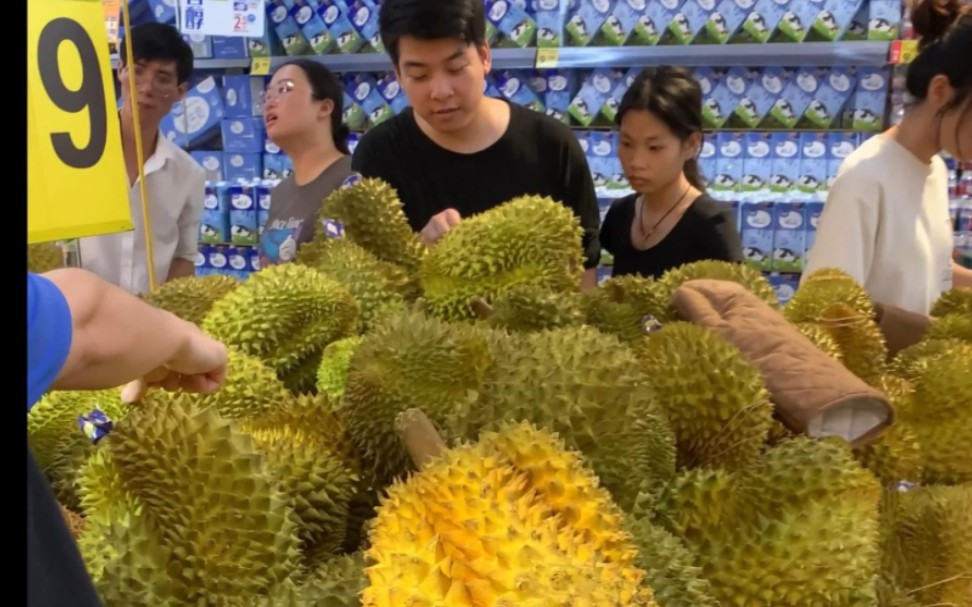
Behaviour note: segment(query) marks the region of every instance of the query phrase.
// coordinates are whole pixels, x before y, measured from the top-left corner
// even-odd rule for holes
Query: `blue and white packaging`
[[[859,139],[857,133],[845,132],[830,132],[828,135],[828,168],[827,191],[831,188],[846,158],[857,149]]]
[[[777,202],[774,207],[774,233],[773,270],[782,273],[802,272],[805,266],[806,240],[806,207],[804,203],[796,202],[783,203]]]
[[[685,0],[646,0],[646,6],[634,31],[634,38],[639,44],[656,45],[671,37],[669,27],[674,21]]]
[[[350,153],[353,155],[357,146],[360,141],[360,137],[358,133],[351,132],[348,136],[347,142]]]
[[[229,243],[230,237],[229,212],[225,186],[207,185],[206,190],[203,209],[200,221],[200,231],[199,242],[205,244],[216,244]]]
[[[867,31],[870,9],[870,2],[863,2],[858,11],[852,19],[842,39],[846,41],[862,41],[867,39]]]
[[[824,208],[824,202],[818,201],[806,203],[806,244],[805,249],[808,254],[811,251],[814,245],[816,238],[819,220]]]
[[[545,108],[540,98],[529,85],[529,76],[516,70],[504,70],[495,76],[495,84],[503,96],[512,103],[525,107],[538,112],[544,112]]]
[[[794,297],[799,287],[799,275],[793,274],[783,274],[772,277],[770,282],[776,292],[777,298],[781,306],[786,306]]]
[[[839,66],[831,68],[823,68],[818,71],[817,77],[820,83],[813,100],[809,104],[804,115],[809,124],[813,127],[825,129],[829,128],[841,118],[844,109],[851,97],[856,86],[856,74],[852,68]]]
[[[751,13],[754,0],[720,0],[710,14],[705,27],[705,39],[718,44],[725,44],[734,38]],[[712,0],[705,0],[706,4]]]
[[[560,0],[533,0],[533,10],[537,26],[537,47],[542,48],[559,48],[564,45],[564,18],[560,10]]]
[[[373,126],[386,121],[394,115],[391,106],[387,103],[378,88],[378,84],[375,78],[370,74],[358,73],[348,75],[346,82],[347,88],[356,104],[364,114],[369,124]]]
[[[366,42],[349,18],[346,5],[335,0],[318,0],[318,14],[324,22],[334,39],[337,50],[343,54],[353,54],[358,52]]]
[[[313,54],[327,54],[335,47],[335,41],[323,20],[317,13],[315,0],[290,0],[293,5],[289,10],[289,15],[295,22],[303,36],[308,42]]]
[[[734,113],[741,102],[748,89],[747,69],[740,67],[732,67],[727,70],[710,68],[701,68],[695,72],[695,77],[700,83],[704,95],[703,108],[703,119],[707,127],[715,129],[722,128]]]
[[[772,133],[755,131],[746,133],[746,153],[743,163],[743,176],[741,182],[741,190],[745,200],[762,200],[768,198],[770,191],[770,182],[772,170]]]
[[[825,0],[824,5],[813,23],[813,34],[815,39],[834,42],[844,37],[855,16],[863,5],[863,0]]]
[[[248,270],[250,273],[254,273],[259,272],[261,268],[260,257],[260,253],[259,248],[254,247],[250,248],[249,255],[249,260]]]
[[[301,55],[306,53],[309,48],[309,44],[300,29],[296,21],[290,14],[290,9],[294,2],[289,3],[282,0],[266,0],[266,12],[268,20],[268,26],[272,27],[281,44],[286,55]]]
[[[792,72],[780,67],[768,67],[763,69],[751,70],[749,76],[750,83],[746,93],[738,105],[735,113],[738,120],[747,128],[755,128],[763,122],[789,82]]]
[[[741,206],[742,223],[741,234],[741,240],[744,258],[749,265],[764,272],[771,271],[773,263],[774,231],[773,225],[774,211],[774,202],[744,202]]]
[[[634,44],[644,44],[636,34],[641,18],[646,13],[647,0],[616,0],[612,13],[607,19],[601,30],[602,37],[606,44],[618,46],[625,45],[634,37]]]
[[[224,180],[222,168],[223,153],[220,151],[193,151],[189,153],[197,163],[206,171],[206,182],[216,183]]]
[[[176,0],[147,0],[154,19],[157,23],[171,24],[175,24],[177,13],[177,4]]]
[[[797,189],[803,200],[810,201],[819,199],[821,193],[826,190],[829,165],[829,153],[827,137],[827,133],[815,132],[802,132],[801,137],[801,166],[800,175],[797,182]]]
[[[626,73],[616,72],[614,77],[616,81],[615,86],[609,98],[603,105],[600,112],[601,116],[611,124],[615,123],[617,113],[624,95],[634,82],[641,71],[641,68],[630,68]]]
[[[219,36],[211,36],[213,58],[222,59],[240,59],[248,57],[248,49],[246,39],[241,37]]]
[[[385,50],[382,42],[379,29],[379,10],[377,4],[371,0],[355,0],[347,2],[349,19],[361,36],[362,40],[368,44],[371,51],[384,54]]]
[[[746,152],[746,144],[745,133],[735,132],[721,132],[716,134],[717,153],[716,160],[716,175],[711,188],[713,197],[722,200],[732,200],[739,192],[743,175]]]
[[[201,81],[187,93],[183,100],[175,104],[169,114],[161,120],[160,128],[162,135],[182,147],[198,147],[219,133],[219,129],[224,113],[222,99],[214,78],[208,77]]]
[[[213,51],[212,42],[210,37],[202,34],[186,34],[182,37],[189,45],[192,51],[194,59],[207,59],[213,57]]]
[[[538,24],[524,9],[510,0],[485,0],[485,10],[487,19],[503,37],[504,41],[509,43],[503,46],[527,47],[533,46]]]
[[[206,266],[210,270],[210,274],[222,274],[229,270],[228,263],[228,251],[230,247],[227,245],[209,245],[205,247],[204,253],[207,258]]]
[[[224,154],[223,170],[225,182],[236,183],[243,182],[250,183],[262,178],[263,174],[262,159],[264,154],[256,153],[248,154],[228,153]]]
[[[800,175],[801,163],[801,143],[800,134],[795,132],[773,132],[771,138],[773,153],[771,173],[769,186],[771,193],[777,196],[792,193],[796,187]]]
[[[821,85],[821,80],[817,69],[811,68],[799,68],[792,77],[787,76],[787,83],[779,97],[774,104],[767,119],[771,123],[787,129],[794,129],[813,101]]]
[[[594,131],[589,134],[588,140],[589,144],[589,163],[595,188],[599,195],[608,195],[611,178],[613,172],[612,159],[616,157],[611,143],[610,132]]]
[[[224,109],[224,115],[228,118],[259,117],[263,112],[264,86],[263,78],[244,75],[227,75],[222,77],[222,90]]]
[[[572,98],[572,92],[574,88],[575,70],[552,70],[539,70],[531,80],[531,87],[540,97],[546,109],[546,114],[561,122],[569,123],[569,109]]]
[[[583,126],[590,126],[610,97],[616,84],[616,72],[605,67],[594,71],[581,88],[569,107],[569,113],[576,122]]]
[[[343,121],[350,129],[364,129],[367,125],[367,117],[365,112],[351,94],[349,88],[354,82],[344,78]]]
[[[245,117],[243,118],[227,118],[222,121],[222,128],[223,150],[228,153],[253,154],[261,153],[264,149],[264,142],[266,138],[265,124],[262,117]]]
[[[803,42],[811,30],[816,19],[823,7],[824,0],[795,0],[790,3],[789,8],[782,17],[778,26],[778,35],[783,41],[792,42]]]
[[[248,53],[250,57],[272,57],[280,45],[274,29],[267,24],[265,26],[263,35],[256,37],[249,37],[245,38],[247,43]]]
[[[717,165],[716,161],[717,153],[716,135],[711,135],[704,138],[698,159],[699,170],[705,182],[709,187],[713,184],[717,174]]]
[[[201,277],[209,275],[211,270],[208,266],[208,261],[209,245],[200,244],[196,253],[194,260],[194,274]]]
[[[594,41],[611,12],[616,0],[576,0],[565,27],[571,46],[588,46]]]
[[[389,105],[393,114],[397,115],[409,106],[408,98],[402,90],[394,73],[390,72],[381,76],[377,81],[378,89],[386,103]]]
[[[736,38],[742,42],[766,43],[772,39],[789,7],[792,0],[757,0],[747,16]]]
[[[241,246],[237,247],[228,247],[227,252],[227,256],[228,266],[233,276],[243,278],[250,273],[251,263],[250,259],[253,249],[248,246]]]
[[[230,202],[229,213],[231,238],[230,242],[235,245],[257,245],[259,241],[258,200],[256,188],[249,186],[233,185],[228,188]]]
[[[687,45],[692,43],[704,30],[715,5],[712,0],[685,0],[681,7],[673,16],[669,24],[668,34],[664,37],[665,41],[670,41],[676,44]]]
[[[885,111],[889,85],[889,69],[880,67],[864,67],[859,68],[856,88],[846,113],[850,119],[845,121],[845,126],[857,131],[877,132],[883,129],[885,118]]]
[[[903,13],[902,1],[898,0],[870,0],[867,38],[876,41],[892,41],[899,38]]]

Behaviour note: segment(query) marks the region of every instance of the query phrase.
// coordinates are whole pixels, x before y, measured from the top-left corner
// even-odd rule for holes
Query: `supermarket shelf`
[[[883,66],[888,64],[891,42],[861,41],[857,42],[827,42],[748,44],[635,47],[567,47],[553,49],[544,66],[562,68],[639,67],[656,65],[703,66],[715,65],[730,66],[830,66],[839,65],[862,66]],[[315,55],[306,57],[321,62],[336,72],[389,71],[392,67],[386,53],[362,53],[345,55]],[[494,49],[492,53],[494,69],[527,69],[537,66],[537,48]],[[244,69],[250,66],[251,59],[197,59],[194,66],[198,69]],[[274,57],[271,61],[271,69],[275,69],[294,57]],[[118,57],[113,55],[112,60],[114,67]]]

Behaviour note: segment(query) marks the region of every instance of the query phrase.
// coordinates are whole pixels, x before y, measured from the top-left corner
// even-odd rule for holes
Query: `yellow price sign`
[[[28,3],[28,243],[60,240],[129,230],[133,229],[114,93],[102,3],[93,0],[45,0]]]
[[[250,76],[262,76],[269,75],[271,67],[271,57],[254,57],[251,63]]]
[[[559,61],[559,48],[538,48],[536,54],[535,69],[552,69],[558,67]]]

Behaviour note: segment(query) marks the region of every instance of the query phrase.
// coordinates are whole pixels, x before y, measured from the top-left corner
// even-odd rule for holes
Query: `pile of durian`
[[[972,291],[952,291],[937,304],[931,329],[921,342],[890,358],[866,292],[837,270],[816,273],[784,308],[762,275],[744,266],[705,261],[673,270],[660,279],[614,278],[593,292],[581,292],[581,227],[568,209],[548,199],[526,196],[463,222],[428,250],[410,232],[395,192],[380,181],[363,180],[328,197],[318,219],[337,227],[302,248],[296,263],[265,268],[244,282],[218,276],[183,279],[161,286],[148,300],[197,324],[232,348],[228,380],[222,392],[206,396],[156,392],[135,405],[122,404],[119,390],[50,393],[28,413],[29,440],[55,491],[106,606],[144,606],[589,607],[920,607],[972,604]],[[862,447],[795,434],[780,421],[761,370],[728,340],[680,317],[670,302],[677,287],[696,277],[737,282],[779,312],[825,353],[890,398],[896,421],[877,441]],[[100,440],[89,439],[77,420],[98,410],[114,424]]]

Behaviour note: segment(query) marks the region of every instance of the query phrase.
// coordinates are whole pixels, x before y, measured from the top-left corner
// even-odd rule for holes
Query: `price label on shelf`
[[[266,30],[265,0],[179,0],[179,30],[185,34],[198,34],[218,36],[261,37]]]
[[[28,14],[28,111],[28,243],[57,240],[131,230],[133,226],[129,204],[126,173],[121,144],[103,8],[98,0],[47,0],[30,3]]]
[[[267,57],[254,57],[251,63],[250,76],[262,76],[269,75],[271,67],[271,58]]]
[[[537,48],[535,68],[540,69],[551,69],[556,68],[559,64],[559,48]]]
[[[900,64],[910,64],[918,54],[918,40],[897,40],[892,43],[891,50],[890,63],[895,65]]]

